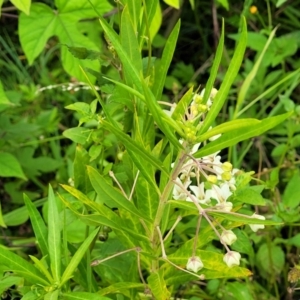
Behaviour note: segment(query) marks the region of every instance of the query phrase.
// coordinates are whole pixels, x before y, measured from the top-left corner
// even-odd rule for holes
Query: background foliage
[[[84,254],[98,233],[93,229],[101,223],[100,232],[104,240],[109,236],[109,243],[97,241],[94,255],[101,259],[125,250],[108,228],[118,229],[108,209],[101,213],[110,215],[109,221],[89,218],[90,231],[86,233],[86,226],[74,213],[81,208],[75,200],[79,198],[86,208],[92,205],[83,195],[93,189],[101,189],[99,175],[111,183],[108,173],[112,169],[127,194],[130,190],[132,174],[126,174],[126,170],[133,169],[133,164],[126,154],[116,131],[108,134],[109,125],[104,129],[97,125],[102,116],[88,84],[88,80],[79,67],[81,65],[90,80],[102,94],[112,92],[112,83],[100,76],[99,71],[110,79],[118,80],[120,61],[108,48],[112,36],[107,37],[99,23],[98,16],[103,16],[118,31],[125,23],[114,10],[115,3],[108,1],[14,1],[1,1],[0,70],[0,185],[1,205],[0,224],[2,228],[1,251],[14,262],[16,270],[32,254],[34,263],[42,270],[45,265],[50,265],[49,280],[67,282],[72,273],[76,283],[83,288],[75,292],[63,295],[66,299],[91,299],[84,291],[95,292],[99,289],[95,277],[85,279],[92,258]],[[222,151],[222,156],[238,168],[255,171],[257,180],[263,179],[268,187],[263,193],[266,205],[260,208],[261,213],[285,225],[267,227],[258,233],[235,229],[238,240],[232,249],[245,254],[245,264],[254,274],[241,280],[216,279],[212,277],[205,284],[173,277],[167,284],[176,284],[174,294],[185,299],[295,299],[300,295],[291,288],[296,286],[299,275],[294,267],[298,264],[300,237],[298,228],[300,196],[298,186],[300,178],[299,169],[299,62],[297,58],[300,44],[299,1],[222,1],[164,1],[153,10],[153,22],[149,24],[153,57],[161,57],[171,33],[181,19],[181,25],[176,48],[163,88],[162,99],[167,102],[176,102],[193,86],[205,86],[211,72],[213,59],[222,31],[222,17],[225,21],[224,52],[214,85],[219,88],[224,79],[236,44],[240,37],[241,15],[246,17],[248,29],[247,46],[242,65],[215,124],[221,124],[225,121],[246,118],[266,119],[293,109],[297,113],[264,135],[236,144]],[[121,286],[123,281],[139,282],[132,267],[136,262],[136,253],[127,253],[95,267],[95,273],[100,276],[101,296],[116,299],[131,299],[133,289],[142,290],[141,284]],[[5,267],[1,265],[2,277],[0,288],[3,297],[18,299],[27,293],[29,298],[45,293],[39,286],[34,292],[25,289],[21,276],[7,276]],[[107,100],[107,111],[123,121],[129,132],[134,121],[131,114],[123,111],[124,98],[118,88],[113,97]],[[175,243],[180,245],[189,239],[196,224],[194,218],[187,218],[176,230]],[[46,283],[33,264],[28,262],[23,267],[36,275],[30,280],[42,286]],[[134,63],[148,72],[149,62],[136,59]],[[73,258],[61,264],[61,259],[69,248]],[[157,286],[161,273],[149,278],[153,286]],[[134,39],[123,36],[123,43],[129,47]],[[54,285],[47,291],[57,297]],[[70,208],[64,212],[61,224],[63,204]],[[64,228],[61,240],[58,225]],[[50,233],[47,241],[43,238],[48,229]],[[89,164],[88,178],[83,170]],[[61,195],[61,199],[55,196],[52,188]],[[132,207],[125,207],[126,211],[134,212]],[[112,294],[112,290],[119,290],[119,295]],[[295,276],[291,281],[291,267]],[[162,159],[171,159],[164,153]],[[159,151],[151,153],[157,158]],[[109,188],[105,185],[99,193]],[[8,247],[13,253],[5,253]],[[144,46],[143,54],[149,50]],[[136,193],[143,194],[143,188]],[[212,244],[213,251],[218,245]],[[96,212],[100,207],[92,207]],[[130,11],[128,17],[135,14]]]

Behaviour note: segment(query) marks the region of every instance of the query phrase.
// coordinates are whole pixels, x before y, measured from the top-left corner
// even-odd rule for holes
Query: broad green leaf
[[[113,284],[108,287],[102,289],[96,294],[100,295],[104,295],[118,293],[122,293],[123,289],[125,291],[128,291],[128,289],[140,289],[141,291],[145,288],[144,284],[132,282],[119,282]]]
[[[97,13],[101,14],[111,10],[113,8],[108,1],[104,1],[91,0],[93,7],[88,1],[78,1],[56,0],[57,9],[53,9],[42,3],[33,3],[31,6],[30,15],[28,16],[21,12],[19,23],[19,33],[21,44],[29,63],[32,64],[35,59],[43,50],[48,39],[53,36],[57,36],[62,43],[77,47],[85,47],[91,50],[99,50],[97,46],[90,39],[86,37],[77,30],[76,24],[79,20],[97,17]],[[95,70],[99,70],[100,65],[98,61],[81,61],[73,56],[65,47],[61,47],[61,57],[64,69],[71,75],[80,80],[86,81],[80,70],[79,64]],[[94,10],[93,5],[96,10]]]
[[[122,18],[125,9],[128,11],[125,13],[129,15],[125,18],[126,20],[126,22],[128,22],[132,23],[132,30],[133,28],[134,32],[138,32],[139,28],[140,19],[141,15],[141,6],[142,2],[141,1],[129,0],[124,0],[123,3],[125,7],[122,13]],[[122,26],[128,26],[128,24],[125,24],[125,21],[121,21],[121,29],[122,31]],[[126,18],[129,17],[128,19]],[[135,38],[136,40],[136,35]]]
[[[300,190],[299,186],[300,182],[300,175],[298,170],[288,182],[283,194],[283,204],[287,207],[294,209],[299,206],[300,202]]]
[[[170,6],[175,7],[173,8],[179,9],[180,7],[180,1],[178,0],[164,0],[164,2]]]
[[[105,128],[116,135],[119,140],[123,143],[126,148],[133,152],[136,156],[140,158],[141,162],[143,160],[149,161],[148,162],[158,169],[167,174],[168,174],[163,166],[161,161],[156,158],[144,148],[119,129],[115,127],[109,123],[103,120],[102,124],[104,128]]]
[[[89,235],[78,249],[71,259],[62,276],[60,286],[61,286],[68,280],[72,277],[76,269],[85,253],[97,234],[98,233],[98,229],[96,229]]]
[[[56,282],[60,283],[61,271],[61,227],[60,229],[61,223],[59,213],[55,196],[52,188],[49,184],[48,197],[48,243],[49,247],[50,267],[53,276]]]
[[[9,212],[4,215],[3,216],[4,221],[7,226],[15,226],[20,225],[24,223],[28,220],[29,217],[28,210],[25,205],[14,210]],[[41,206],[46,202],[46,198],[45,198],[38,200],[33,203],[36,207],[40,207]]]
[[[249,119],[241,119],[229,121],[219,125],[209,130],[205,133],[198,136],[196,142],[202,142],[214,136],[232,131],[236,129],[240,129],[245,128],[244,130],[247,130],[253,126],[260,123],[261,121],[257,119],[247,118]]]
[[[246,127],[242,128],[238,128],[224,134],[219,138],[207,144],[194,154],[194,157],[199,158],[214,153],[218,151],[236,144],[241,141],[246,140],[253,137],[258,136],[270,129],[274,127],[282,122],[293,114],[293,111],[288,113],[284,114],[273,117],[267,118],[262,120],[258,123],[249,127],[250,128],[245,129]]]
[[[229,10],[229,5],[228,0],[217,0],[217,2],[221,5],[227,10]]]
[[[282,248],[270,242],[270,243],[261,245],[256,254],[256,264],[260,269],[261,267],[261,272],[265,273],[265,276],[270,276],[279,275],[283,270],[285,263],[285,254]]]
[[[1,278],[0,283],[0,293],[2,296],[4,292],[10,288],[8,287],[14,286],[12,285],[20,286],[22,284],[23,280],[23,278],[9,275],[6,277]]]
[[[248,254],[252,259],[255,255],[252,243],[252,241],[245,231],[240,229],[234,229],[234,232],[237,237],[237,240],[231,245],[231,249],[238,252]]]
[[[28,212],[30,218],[34,233],[36,239],[43,256],[45,256],[49,254],[48,241],[47,243],[48,232],[47,228],[39,212],[36,207],[31,201],[28,196],[24,194],[24,201],[27,208]]]
[[[17,177],[25,180],[27,179],[23,171],[19,162],[12,154],[4,152],[0,152],[0,177]]]
[[[7,97],[3,88],[2,82],[0,80],[0,112],[10,107],[11,107],[15,106],[15,104],[9,101],[9,99]],[[1,12],[1,0],[0,2],[0,14]]]
[[[164,278],[163,274],[164,270],[161,269],[159,272],[155,272],[151,273],[149,277],[147,279],[149,287],[151,291],[155,298],[156,299],[170,299],[171,294],[169,290],[167,289],[167,285]]]
[[[242,27],[240,37],[232,59],[230,63],[229,67],[223,80],[220,88],[214,99],[212,106],[205,119],[205,121],[200,131],[200,134],[205,133],[215,120],[218,114],[222,108],[226,99],[232,84],[234,81],[237,75],[243,59],[247,43],[247,31],[245,18],[243,18]]]
[[[251,284],[246,284],[243,282],[239,282],[235,281],[237,282],[226,282],[226,284],[224,287],[224,294],[228,293],[227,294],[233,299],[253,300],[255,299],[253,296],[253,289]]]
[[[11,0],[12,4],[27,15],[29,15],[30,11],[31,0]]]
[[[58,300],[59,298],[58,299],[60,291],[61,290],[53,290],[55,291],[51,291],[44,295],[44,300]]]
[[[87,166],[89,177],[94,188],[100,198],[104,203],[110,207],[115,207],[122,208],[135,215],[136,216],[145,220],[151,220],[146,216],[145,216],[136,208],[132,202],[127,199],[116,189],[107,182],[104,177],[97,172],[94,168]]]
[[[151,89],[153,92],[155,99],[161,99],[162,94],[167,74],[171,61],[172,61],[177,41],[180,28],[180,21],[178,21],[176,25],[172,31],[167,41],[163,51],[162,57],[159,64],[158,68],[155,71],[154,83]]]
[[[233,199],[241,202],[253,205],[260,205],[262,206],[266,205],[266,202],[259,192],[256,191],[250,187],[246,187],[246,188],[237,189],[234,195]]]
[[[89,138],[93,130],[82,127],[74,127],[76,128],[71,128],[64,131],[63,134],[66,138],[68,138],[74,142],[79,144],[84,145]]]
[[[34,256],[29,255],[31,256],[29,256],[31,259],[35,264],[37,268],[40,272],[44,274],[49,282],[53,282],[53,278],[45,266],[44,263]]]
[[[224,20],[222,20],[222,30],[215,56],[211,69],[209,78],[205,87],[205,90],[203,98],[203,102],[206,103],[210,95],[217,76],[220,63],[223,55],[224,41]]]
[[[4,221],[2,213],[2,207],[0,202],[0,226],[4,228],[8,227],[7,226]]]
[[[100,16],[100,23],[103,29],[107,35],[110,41],[114,47],[123,65],[124,71],[125,69],[129,77],[131,78],[131,82],[134,83],[137,89],[140,93],[142,93],[141,80],[139,72],[142,70],[138,70],[134,67],[133,63],[128,55],[127,51],[124,49],[120,42],[119,37],[116,33],[106,21],[105,19]]]
[[[91,50],[90,50],[85,47],[74,47],[62,44],[62,45],[67,47],[70,53],[75,57],[82,60],[84,59],[93,60],[99,60],[101,61],[107,58],[102,54],[102,52]]]
[[[25,278],[26,278],[26,280],[32,284],[40,284],[43,286],[47,286],[50,284],[44,278],[44,276],[30,263],[21,257],[14,253],[8,250],[0,244],[0,263],[2,266],[6,266],[7,271],[10,271],[16,274]],[[1,268],[4,269],[6,268]]]
[[[111,299],[106,297],[100,296],[99,295],[99,294],[84,292],[71,292],[67,293],[62,293],[63,299],[68,300],[109,300]]]

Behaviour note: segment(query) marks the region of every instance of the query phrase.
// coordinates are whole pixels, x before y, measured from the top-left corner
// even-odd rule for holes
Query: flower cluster
[[[232,212],[233,204],[231,201],[231,196],[236,189],[236,178],[240,171],[234,168],[230,162],[222,162],[221,157],[218,152],[209,155],[201,158],[196,158],[193,156],[198,150],[201,145],[200,143],[194,143],[196,134],[199,129],[202,125],[205,115],[210,109],[217,93],[217,89],[213,89],[207,102],[203,103],[204,90],[199,94],[195,94],[190,105],[186,111],[184,118],[181,124],[185,133],[185,140],[179,141],[186,147],[193,144],[186,155],[186,159],[178,173],[178,177],[174,180],[173,199],[178,200],[183,200],[195,203],[199,207],[200,205],[202,214],[205,218],[205,209],[214,209],[228,213]],[[221,229],[221,233],[215,228],[213,228],[227,252],[224,256],[223,261],[230,267],[240,264],[241,255],[237,252],[229,250],[228,246],[233,244],[237,239],[237,237],[232,230],[227,230],[220,225]],[[195,248],[194,254],[188,261],[186,269],[195,273],[202,269],[204,265],[199,256],[195,256]],[[250,228],[255,232],[259,229],[265,227],[262,225],[250,225]],[[254,214],[252,218],[264,219],[264,217]],[[210,141],[218,139],[220,134],[209,139]],[[210,226],[214,226],[210,221]],[[173,169],[175,164],[172,164]]]

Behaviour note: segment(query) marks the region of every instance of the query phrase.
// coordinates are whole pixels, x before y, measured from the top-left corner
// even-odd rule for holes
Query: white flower
[[[229,251],[224,255],[223,260],[227,265],[229,267],[236,266],[240,265],[240,261],[241,257],[240,253],[235,251]]]
[[[186,266],[186,269],[195,273],[196,273],[204,267],[202,266],[204,266],[202,261],[201,260],[198,256],[193,257],[189,258]]]
[[[196,196],[199,203],[206,204],[210,202],[211,194],[207,191],[209,191],[208,189],[205,193],[204,184],[204,182],[202,182],[197,186],[189,186],[190,189],[194,194]],[[187,201],[192,201],[188,196]]]
[[[220,203],[224,203],[232,194],[232,192],[230,190],[228,185],[226,184],[224,184],[220,187],[216,185],[213,185],[212,188],[215,197],[212,198],[214,198]]]
[[[250,227],[253,232],[257,232],[260,229],[264,229],[265,227],[264,225],[260,224],[249,224]],[[265,217],[261,215],[259,215],[255,213],[250,217],[258,219],[265,220]]]
[[[177,185],[176,183],[173,190],[173,198],[176,200],[186,200],[187,196],[186,190],[191,183],[191,181],[190,180],[186,180],[183,184],[181,180],[179,180],[181,179],[177,177],[175,181],[176,181]]]
[[[226,244],[229,245],[233,244],[237,239],[237,236],[232,232],[234,231],[228,230],[224,230],[221,235],[221,242]]]
[[[219,203],[216,205],[215,206],[216,209],[219,210],[226,212],[230,212],[232,210],[233,204],[230,202],[225,202],[223,203]]]

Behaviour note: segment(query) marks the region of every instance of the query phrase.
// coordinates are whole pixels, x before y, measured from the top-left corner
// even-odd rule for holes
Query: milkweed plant
[[[175,49],[180,27],[180,20],[175,26],[167,40],[161,58],[153,57],[151,48],[158,2],[145,1],[143,6],[128,1],[120,13],[120,31],[116,32],[104,18],[100,17],[100,22],[108,47],[105,55],[82,47],[67,46],[69,50],[78,60],[78,65],[85,59],[98,59],[102,65],[115,66],[114,70],[105,74],[86,68],[81,68],[86,80],[96,99],[89,104],[81,101],[66,107],[77,112],[79,126],[65,131],[64,135],[78,144],[73,165],[73,174],[69,184],[62,185],[64,191],[55,195],[50,185],[47,212],[48,216],[47,225],[34,205],[27,196],[24,197],[42,258],[31,257],[34,265],[6,249],[1,250],[0,261],[14,274],[26,277],[22,293],[31,299],[76,299],[115,299],[113,294],[122,294],[123,299],[171,299],[182,285],[190,286],[190,296],[194,288],[195,279],[201,291],[201,282],[218,278],[240,278],[250,276],[252,271],[247,269],[248,260],[238,240],[250,230],[256,232],[268,225],[279,225],[275,221],[260,214],[258,207],[266,203],[261,193],[264,188],[263,182],[254,179],[254,171],[237,169],[225,156],[227,149],[242,141],[259,135],[276,126],[290,116],[290,112],[261,120],[253,118],[241,118],[242,98],[237,102],[234,115],[226,122],[218,124],[217,118],[225,102],[242,63],[247,41],[246,19],[241,19],[240,36],[227,71],[218,89],[214,88],[223,51],[224,41],[224,25],[206,86],[200,88],[192,87],[176,102],[167,102],[163,94],[166,77]],[[84,229],[85,238],[79,246],[68,241],[67,216],[81,223],[78,230]],[[97,77],[100,83],[96,88],[93,75]]]

